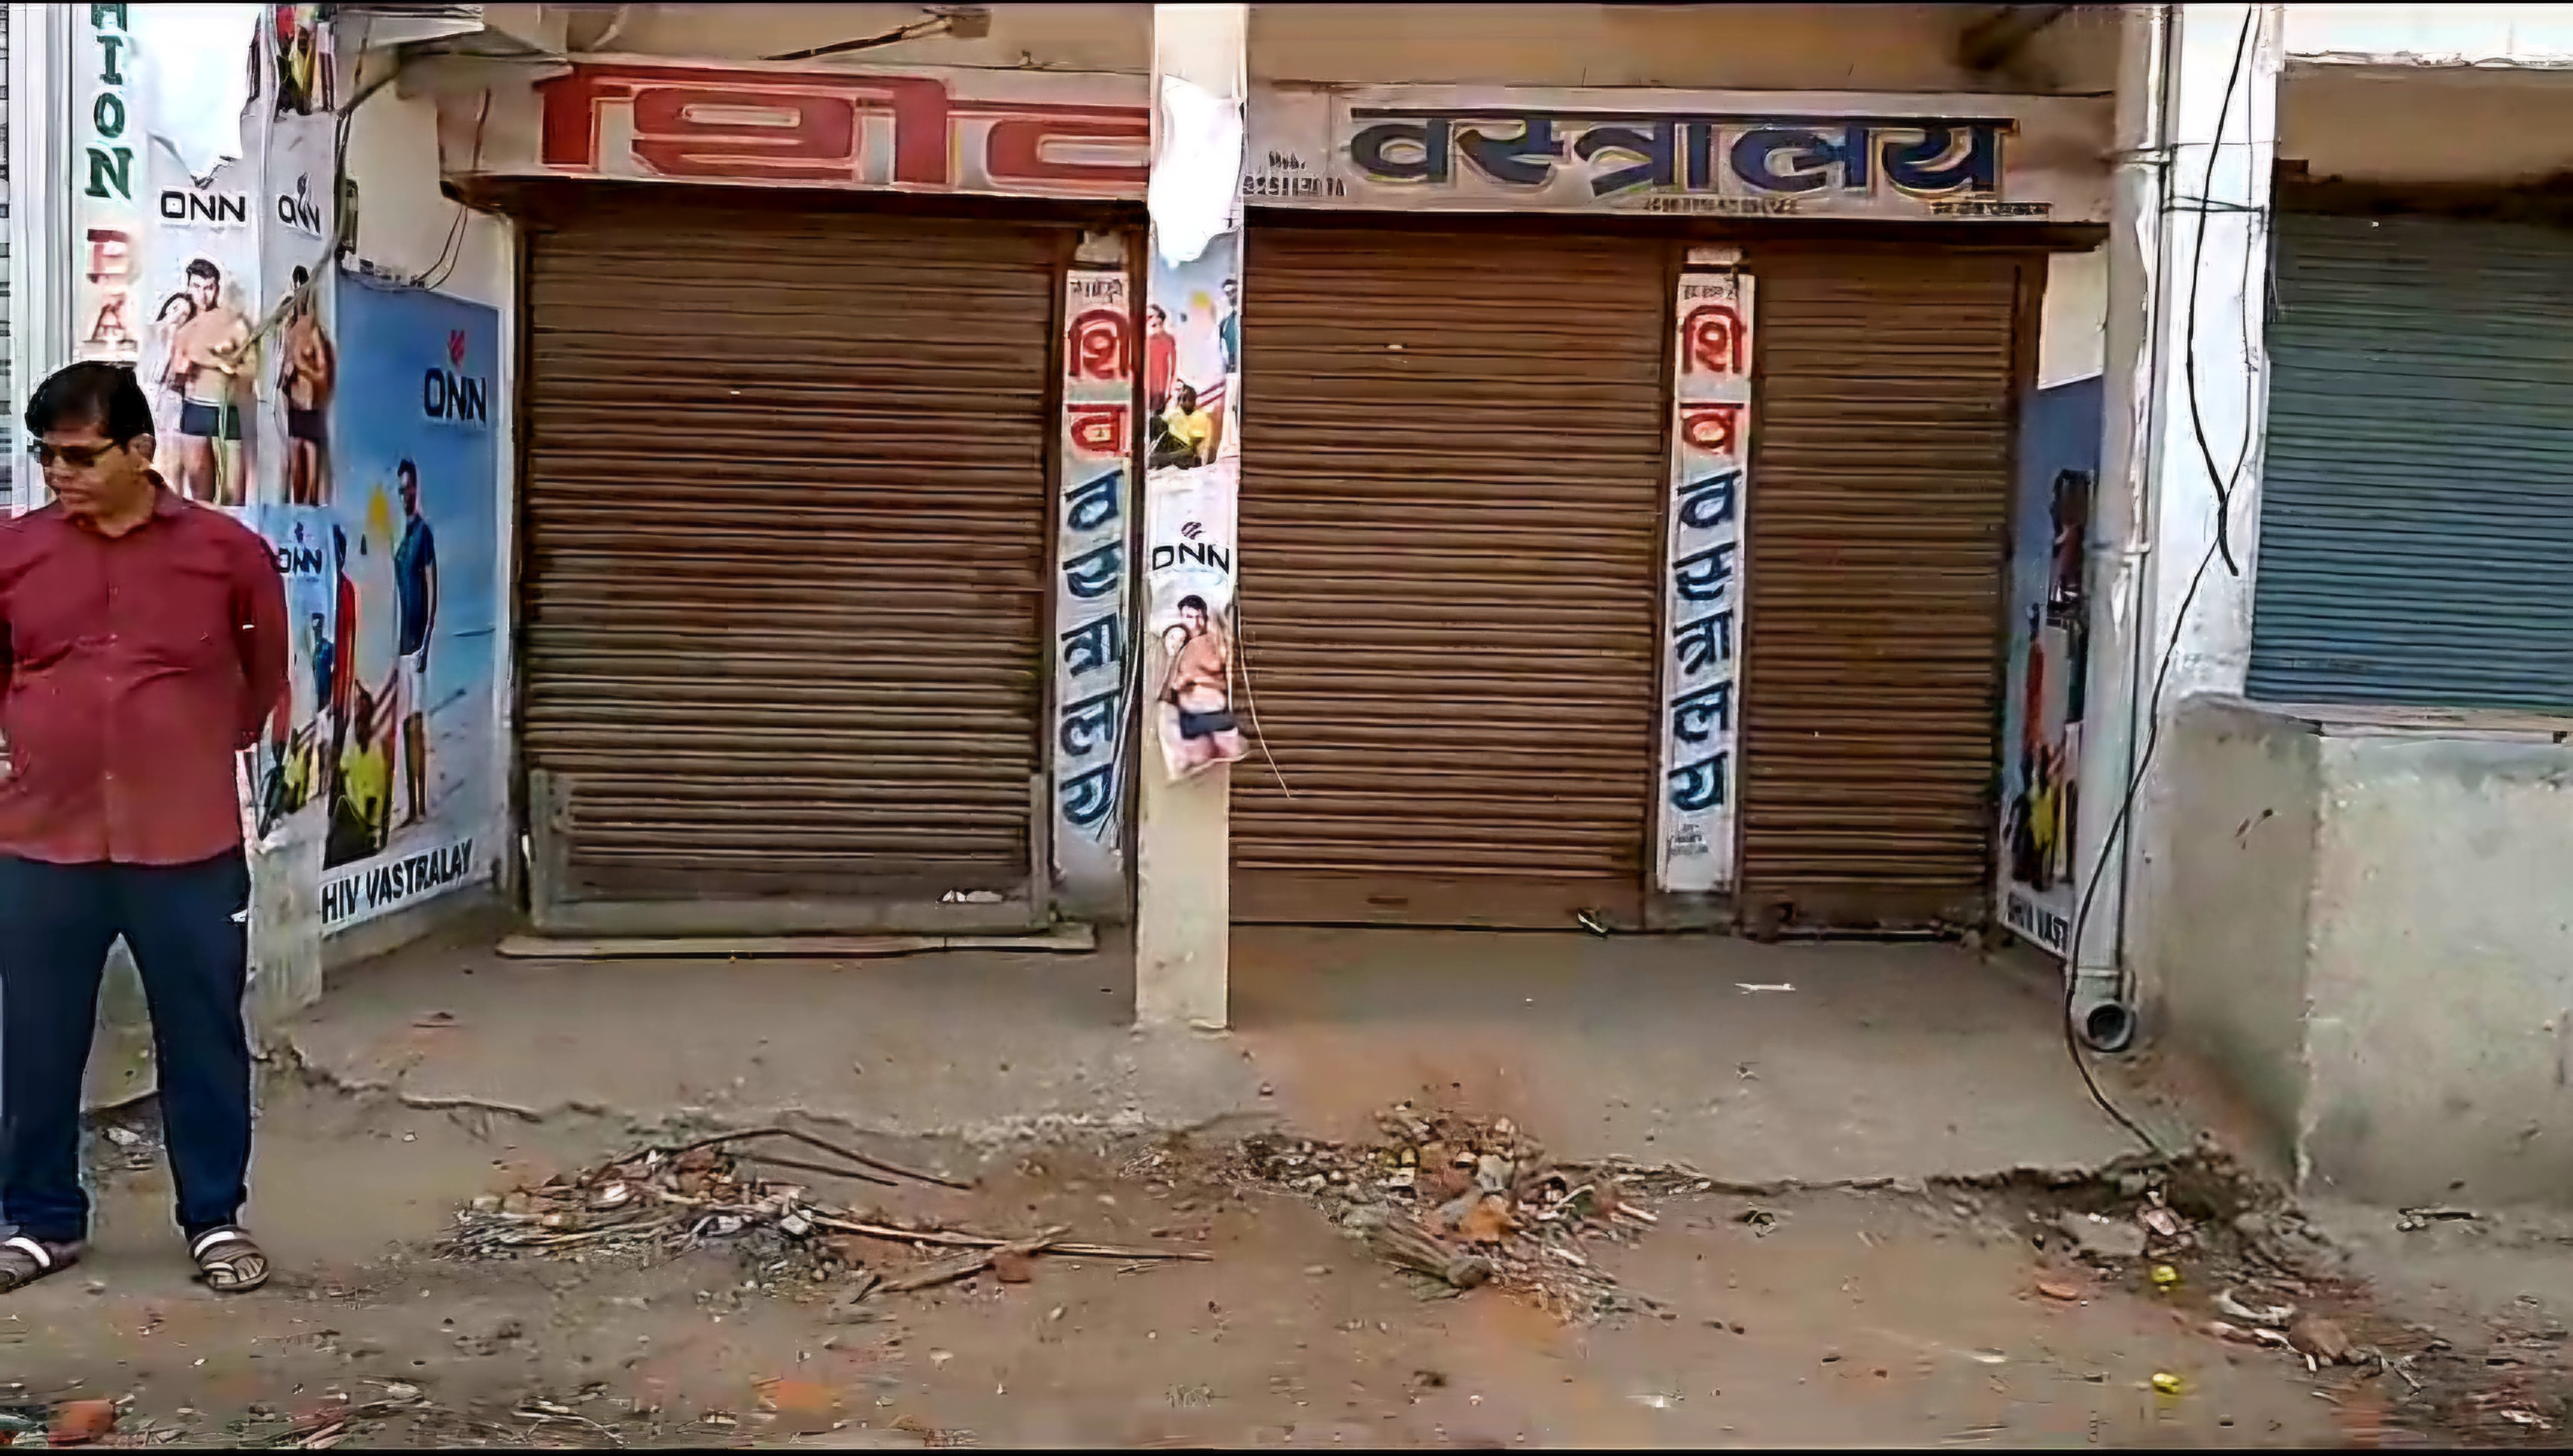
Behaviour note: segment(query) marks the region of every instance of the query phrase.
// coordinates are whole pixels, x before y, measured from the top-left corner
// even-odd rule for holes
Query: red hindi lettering
[[[1085,454],[1122,458],[1129,454],[1127,421],[1128,409],[1123,403],[1071,405],[1067,410],[1067,428],[1075,448]]]
[[[891,186],[945,189],[953,185],[950,155],[953,120],[946,86],[935,78],[887,76],[781,77],[778,73],[679,66],[587,65],[535,84],[542,106],[540,154],[546,168],[593,173],[601,169],[601,110],[620,102],[632,107],[635,158],[662,175],[748,180],[857,183],[859,116],[889,113],[893,127]]]
[[[1128,316],[1122,311],[1094,309],[1077,316],[1067,330],[1066,353],[1067,368],[1074,378],[1117,381],[1131,377],[1131,354]]]
[[[947,86],[933,77],[851,76],[843,85],[862,99],[862,110],[890,112],[893,128],[892,186],[943,189],[955,186],[951,168],[953,119]],[[863,100],[872,98],[879,104],[863,105]]]
[[[993,121],[985,144],[986,175],[997,188],[1012,182],[1038,185],[1044,190],[1123,198],[1141,195],[1149,179],[1150,116],[1139,107],[1129,112],[1012,116]],[[1050,144],[1111,144],[1131,150],[1137,159],[1131,162],[1055,161],[1046,156]]]
[[[1744,371],[1744,327],[1736,309],[1730,304],[1705,304],[1690,311],[1682,325],[1683,371],[1734,374]]]
[[[1736,402],[1714,402],[1710,403],[1684,403],[1679,406],[1679,431],[1682,442],[1690,448],[1721,456],[1730,456],[1738,450],[1742,404]]]
[[[857,135],[857,109],[847,98],[822,94],[670,86],[640,89],[632,99],[633,155],[656,173],[679,177],[754,178],[779,181],[852,181]]]

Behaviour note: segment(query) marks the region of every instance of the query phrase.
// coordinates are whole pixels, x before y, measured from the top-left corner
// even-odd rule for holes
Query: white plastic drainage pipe
[[[2096,491],[2087,568],[2091,611],[2084,740],[2077,790],[2075,912],[2066,966],[2068,1014],[2086,1043],[2099,1051],[2122,1051],[2134,1041],[2138,1020],[2121,970],[2132,819],[2129,792],[2137,767],[2144,642],[2144,589],[2151,548],[2150,502],[2155,461],[2167,284],[2163,220],[2169,204],[2176,5],[2135,5],[2124,10],[2121,33],[2105,347],[2103,471]]]

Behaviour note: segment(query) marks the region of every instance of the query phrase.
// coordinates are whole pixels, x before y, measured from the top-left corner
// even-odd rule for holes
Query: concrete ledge
[[[496,920],[509,912],[497,887],[486,882],[410,906],[343,931],[325,936],[322,942],[323,974],[328,979],[348,968],[381,957],[457,925]]]
[[[458,930],[342,977],[291,1034],[311,1074],[425,1106],[483,1106],[526,1117],[592,1112],[650,1122],[685,1113],[739,1124],[807,1114],[865,1133],[986,1143],[1096,1131],[1151,1132],[1275,1122],[1333,1137],[1365,1133],[1374,1110],[1401,1098],[1516,1118],[1560,1154],[1688,1162],[1729,1182],[1813,1184],[2097,1168],[2135,1147],[2093,1104],[2064,1049],[2056,986],[2028,987],[1953,945],[1760,945],[1719,937],[1236,928],[1231,937],[1237,1016],[1232,1034],[1131,1028],[1132,951],[1112,935],[1095,956],[961,950],[877,961],[505,961]]]
[[[2257,1116],[2268,1151],[2297,1169],[2302,1192],[2370,1203],[2573,1203],[2573,720],[2530,715],[2268,706],[2210,698],[2182,706],[2170,731],[2167,822],[2155,845],[2152,933],[2144,945],[2148,990],[2173,1041],[2217,1071]]]

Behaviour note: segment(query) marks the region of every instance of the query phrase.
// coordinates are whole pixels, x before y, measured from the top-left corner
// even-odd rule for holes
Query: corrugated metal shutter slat
[[[2018,363],[2020,262],[2008,256],[1871,257],[1784,250],[1755,252],[1758,353],[1751,483],[1746,512],[1749,605],[1745,636],[1741,875],[1746,906],[1790,908],[1798,920],[1865,926],[1976,918],[1988,898],[1992,793]]]
[[[531,242],[525,509],[525,759],[571,784],[570,869],[581,893],[604,898],[870,897],[1027,884],[1042,684],[1054,239],[1034,231],[930,220],[733,212],[676,203],[595,209]]]
[[[1245,305],[1244,659],[1274,775],[1259,749],[1233,775],[1237,914],[1261,917],[1561,925],[1573,907],[1632,908],[1641,890],[1651,774],[1656,556],[1664,453],[1668,289],[1660,245],[1502,236],[1305,231],[1280,226],[1252,230]]]
[[[2573,711],[2573,234],[2532,225],[2442,219],[2334,217],[2285,213],[2278,218],[2278,312],[2266,335],[2272,364],[2248,692],[2271,701]]]

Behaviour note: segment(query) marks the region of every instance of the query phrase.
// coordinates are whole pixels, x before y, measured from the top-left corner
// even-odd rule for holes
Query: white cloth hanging
[[[1183,78],[1164,76],[1161,89],[1159,145],[1148,188],[1148,208],[1158,249],[1166,265],[1176,268],[1198,260],[1216,237],[1232,230],[1239,213],[1240,187],[1245,155],[1244,109],[1240,100],[1218,96]]]
[[[244,156],[243,118],[250,102],[254,50],[265,5],[149,3],[130,6],[135,71],[145,133],[167,145],[197,183],[206,182],[223,163]]]

